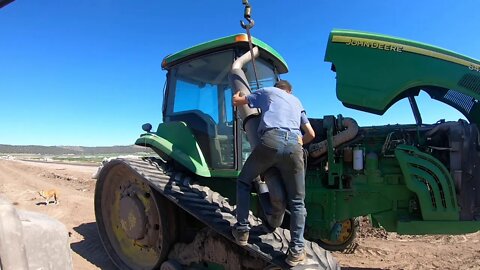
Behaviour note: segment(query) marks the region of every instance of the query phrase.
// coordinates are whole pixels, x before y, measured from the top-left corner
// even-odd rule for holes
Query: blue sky
[[[104,146],[133,144],[140,133],[142,124],[148,122],[156,126],[161,122],[162,89],[165,82],[165,73],[160,66],[162,59],[166,55],[205,41],[241,32],[239,22],[243,16],[242,0],[169,1],[85,0],[70,1],[60,0],[17,0],[0,10],[0,144],[16,144]],[[480,58],[480,38],[478,34],[480,1],[474,0],[450,1],[433,0],[411,1],[320,1],[316,0],[294,1],[270,1],[250,0],[255,26],[252,30],[253,35],[268,43],[283,55],[289,64],[290,73],[283,77],[293,82],[295,94],[302,100],[310,118],[341,114],[355,118],[362,125],[413,123],[414,119],[406,101],[399,102],[382,117],[344,108],[335,95],[335,74],[330,71],[330,64],[323,61],[328,34],[334,28],[352,29],[386,34],[428,43],[464,54],[476,59]],[[420,95],[419,102],[424,122],[431,123],[443,118],[457,120],[461,115]]]

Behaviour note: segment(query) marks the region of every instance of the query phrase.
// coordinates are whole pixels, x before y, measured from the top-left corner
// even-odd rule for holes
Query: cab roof
[[[249,49],[247,34],[236,34],[202,43],[167,56],[162,60],[162,69],[168,69],[177,64],[207,53],[218,51],[235,47],[239,47]],[[260,56],[272,61],[275,65],[279,73],[288,73],[288,65],[282,56],[273,48],[259,39],[252,37],[252,44],[260,48]]]

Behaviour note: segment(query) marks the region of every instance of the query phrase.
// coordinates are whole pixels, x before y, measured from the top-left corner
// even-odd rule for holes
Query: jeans
[[[265,132],[261,138],[261,143],[255,147],[251,154],[246,161],[237,181],[237,206],[236,210],[237,220],[235,227],[238,231],[248,231],[250,228],[248,220],[250,205],[250,192],[254,178],[268,170],[271,166],[278,169],[282,177],[287,194],[288,205],[291,213],[290,226],[291,239],[289,247],[292,253],[297,254],[303,251],[304,245],[304,237],[303,239],[306,215],[306,211],[304,203],[305,193],[305,177],[303,153],[303,149],[298,140],[298,135],[292,132],[278,129],[273,129]]]

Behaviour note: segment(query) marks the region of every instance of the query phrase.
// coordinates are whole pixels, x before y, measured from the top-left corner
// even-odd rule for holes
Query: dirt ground
[[[13,202],[18,208],[46,214],[63,222],[71,234],[70,239],[74,269],[116,269],[104,251],[97,233],[94,214],[93,201],[95,181],[91,177],[96,171],[97,167],[65,164],[41,163],[20,161],[0,160],[0,193]],[[343,269],[480,269],[480,233],[452,236],[400,236],[394,233],[387,233],[381,230],[371,228],[365,221],[362,225],[355,248],[342,253],[337,252],[333,255],[338,259]],[[51,204],[47,206],[39,203],[45,201],[36,193],[41,190],[47,190],[53,188],[58,190],[60,194],[58,205]]]

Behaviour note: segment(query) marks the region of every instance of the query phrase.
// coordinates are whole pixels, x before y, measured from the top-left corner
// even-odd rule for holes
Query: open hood
[[[332,68],[337,74],[337,98],[347,107],[378,114],[383,114],[392,104],[405,97],[418,95],[420,90],[424,90],[433,98],[450,105],[463,113],[469,121],[480,125],[480,110],[478,102],[480,98],[480,61],[440,48],[418,42],[382,35],[355,31],[341,30],[333,30],[330,34],[325,57],[325,61],[332,63]]]
[[[0,0],[0,8],[2,8],[7,5],[14,1],[15,0]]]

